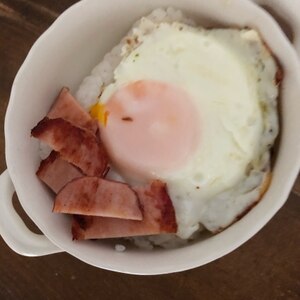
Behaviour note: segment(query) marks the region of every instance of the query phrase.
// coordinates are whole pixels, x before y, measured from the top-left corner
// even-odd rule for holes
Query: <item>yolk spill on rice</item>
[[[90,110],[90,114],[92,118],[96,119],[104,126],[106,126],[109,113],[105,108],[105,105],[98,102],[91,106]]]

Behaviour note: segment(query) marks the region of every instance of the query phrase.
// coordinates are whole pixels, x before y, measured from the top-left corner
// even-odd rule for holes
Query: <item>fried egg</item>
[[[143,18],[140,25],[133,30],[131,40],[123,46],[121,63],[114,69],[113,82],[105,87],[99,100],[106,113],[106,122],[101,124],[101,137],[109,154],[114,171],[108,176],[121,176],[123,180],[133,185],[144,184],[152,179],[159,179],[166,182],[169,194],[174,205],[178,224],[178,236],[187,239],[203,225],[210,231],[217,231],[229,225],[240,214],[257,200],[262,193],[262,186],[269,172],[269,149],[273,143],[278,131],[276,104],[278,93],[275,77],[278,68],[276,62],[256,31],[252,29],[206,29],[175,22],[155,24]]]

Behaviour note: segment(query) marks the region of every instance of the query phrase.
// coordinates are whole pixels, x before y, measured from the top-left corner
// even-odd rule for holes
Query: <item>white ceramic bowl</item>
[[[300,163],[300,121],[299,117],[300,105],[300,70],[297,54],[277,24],[267,13],[248,0],[213,0],[209,1],[181,0],[121,0],[109,1],[85,0],[74,5],[59,17],[34,45],[15,79],[5,121],[6,157],[8,170],[2,174],[0,182],[1,201],[0,208],[0,231],[3,238],[13,250],[24,255],[42,255],[65,251],[87,263],[102,268],[126,273],[141,274],[159,274],[175,272],[200,266],[216,259],[230,252],[245,242],[263,227],[285,202],[298,172]],[[52,213],[52,196],[35,175],[40,159],[38,153],[38,142],[30,137],[30,130],[47,112],[54,98],[62,86],[69,86],[74,93],[79,83],[102,58],[105,52],[112,48],[128,30],[134,21],[158,7],[171,5],[182,9],[200,24],[230,26],[250,26],[258,29],[267,43],[279,59],[284,71],[284,77],[280,107],[282,119],[280,145],[273,173],[273,179],[270,187],[260,203],[238,222],[221,233],[185,247],[171,250],[158,249],[154,251],[145,251],[133,248],[121,253],[114,251],[114,244],[107,241],[87,241],[73,242],[70,233],[70,217]],[[45,235],[36,235],[29,231],[18,217],[11,204],[11,198],[14,188],[25,211]]]

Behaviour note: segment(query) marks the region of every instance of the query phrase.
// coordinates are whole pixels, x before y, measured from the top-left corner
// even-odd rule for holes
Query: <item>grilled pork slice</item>
[[[36,173],[39,178],[49,187],[57,194],[67,183],[76,178],[84,176],[77,167],[76,167],[64,160],[60,156],[58,152],[52,151],[46,159],[42,161],[37,172]]]
[[[177,230],[177,226],[174,208],[171,200],[168,195],[165,184],[159,180],[155,180],[150,185],[145,188],[135,188],[141,204],[143,208],[144,217],[142,221],[128,220],[123,220],[123,219],[75,215],[73,219],[72,229],[73,239],[79,240],[86,239],[93,239],[110,238],[134,236],[158,234],[163,233],[175,233]]]
[[[104,176],[108,169],[108,158],[105,150],[102,144],[94,134],[84,129],[74,126],[69,122],[61,118],[55,119],[50,119],[46,117],[42,120],[32,129],[31,134],[47,144],[54,150],[60,153],[60,154],[63,159],[76,166],[87,176]]]
[[[61,118],[69,122],[78,127],[81,127],[91,131],[91,132],[96,133],[98,126],[98,121],[92,119],[90,115],[85,111],[70,93],[68,88],[64,87],[59,94],[55,102],[46,116],[50,119],[54,119]]]
[[[82,177],[69,183],[60,191],[56,197],[53,211],[62,213],[109,217],[136,220],[142,220],[143,216],[140,207],[136,192],[131,189],[127,184],[103,179],[96,177]]]

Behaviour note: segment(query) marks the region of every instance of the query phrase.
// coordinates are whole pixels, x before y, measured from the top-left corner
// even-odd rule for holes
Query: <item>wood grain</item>
[[[259,300],[300,299],[300,181],[299,176],[293,188],[294,193],[289,198],[287,202],[271,221],[253,238],[237,250],[218,260],[200,268],[176,274],[144,277],[125,275],[98,269],[85,264],[65,253],[37,258],[29,258],[18,255],[8,248],[0,237],[0,299],[85,299],[141,299],[145,300],[166,299],[241,300]],[[0,172],[5,170],[3,122],[12,83],[17,71],[33,43],[50,25],[60,13],[75,2],[70,0],[0,0],[0,137]],[[31,229],[38,231],[33,223],[28,219],[15,198],[17,208]]]
[[[293,187],[293,191],[296,195],[300,196],[300,177],[299,174],[295,182]]]

